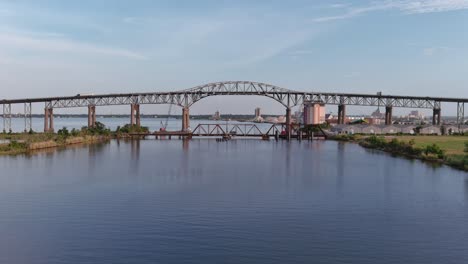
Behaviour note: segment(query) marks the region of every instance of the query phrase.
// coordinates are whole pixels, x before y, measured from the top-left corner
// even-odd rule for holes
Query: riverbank
[[[1,134],[0,139],[10,141],[7,143],[0,144],[0,155],[15,155],[28,153],[32,151],[50,148],[65,147],[70,145],[83,144],[88,144],[106,141],[112,138],[110,135],[84,135],[64,137],[57,134],[52,134],[48,133],[46,134],[43,133],[39,134]]]
[[[5,142],[0,144],[0,155],[11,155],[28,153],[37,150],[51,148],[63,147],[71,145],[95,143],[117,138],[124,137],[126,134],[134,132],[149,132],[147,127],[126,124],[122,127],[117,127],[116,131],[112,131],[103,124],[99,122],[96,122],[95,126],[90,128],[86,127],[81,128],[80,130],[76,129],[69,130],[65,127],[57,131],[57,133],[37,133],[33,132],[27,133],[4,133],[0,134],[0,142]]]
[[[338,135],[328,138],[330,139],[340,141],[354,142],[365,148],[381,150],[392,154],[409,158],[447,165],[460,170],[468,171],[468,137],[464,136],[376,136],[354,135]]]

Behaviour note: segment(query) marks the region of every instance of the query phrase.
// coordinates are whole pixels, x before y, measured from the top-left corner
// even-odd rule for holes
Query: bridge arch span
[[[185,107],[189,107],[202,99],[210,96],[229,95],[256,95],[270,98],[278,102],[287,108],[300,104],[300,100],[297,100],[297,94],[300,94],[301,92],[283,88],[273,85],[259,82],[245,81],[228,81],[224,82],[214,82],[179,91],[176,93],[181,93],[189,96],[185,96],[185,101],[178,105]]]

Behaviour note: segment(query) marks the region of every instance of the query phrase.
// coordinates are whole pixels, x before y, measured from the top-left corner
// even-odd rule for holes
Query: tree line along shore
[[[119,126],[115,131],[112,131],[103,124],[97,121],[96,124],[93,128],[84,127],[80,129],[75,129],[69,130],[65,127],[59,130],[55,133],[36,133],[32,131],[25,133],[0,133],[0,143],[2,140],[5,142],[0,144],[0,155],[19,154],[27,153],[34,150],[49,148],[60,147],[70,145],[78,144],[99,142],[115,138],[123,137],[126,134],[130,133],[145,132],[149,131],[147,127],[139,127],[135,125],[126,125],[122,127]]]
[[[468,136],[458,135],[433,136],[415,135],[398,135],[386,136],[345,134],[330,137],[330,139],[341,141],[355,142],[365,148],[378,150],[390,153],[395,155],[432,162],[436,164],[444,164],[457,169],[468,171]]]

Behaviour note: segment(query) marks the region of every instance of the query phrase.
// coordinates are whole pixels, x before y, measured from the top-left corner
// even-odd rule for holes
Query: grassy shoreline
[[[57,133],[35,133],[31,131],[30,133],[0,133],[0,140],[7,140],[8,142],[1,144],[0,142],[0,155],[10,155],[25,154],[37,150],[51,148],[63,147],[71,145],[93,143],[100,142],[114,138],[118,138],[128,133],[135,132],[145,132],[149,129],[145,127],[140,127],[133,125],[126,125],[122,127],[118,127],[116,131],[111,131],[103,124],[97,121],[96,124],[93,128],[84,127],[79,130],[73,129],[70,131],[65,127],[57,131]]]
[[[380,136],[348,135],[337,135],[329,139],[341,141],[354,142],[365,148],[383,151],[395,155],[413,159],[417,159],[429,162],[443,164],[464,171],[468,171],[468,137],[464,136]]]
[[[56,134],[46,133],[48,134],[34,134],[33,136],[28,134],[1,134],[0,139],[7,140],[11,141],[8,143],[0,144],[0,155],[11,155],[26,154],[38,150],[50,148],[66,147],[67,146],[81,144],[87,144],[101,142],[108,140],[112,138],[112,136],[96,135],[71,136],[66,138],[64,138]]]

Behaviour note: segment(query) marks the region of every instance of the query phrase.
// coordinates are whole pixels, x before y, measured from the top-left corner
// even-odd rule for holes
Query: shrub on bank
[[[122,127],[117,127],[116,132],[118,134],[139,133],[147,133],[149,132],[149,128],[148,127],[133,125],[127,124]]]
[[[410,140],[409,142],[401,141],[395,138],[394,137],[391,141],[387,141],[384,137],[379,137],[374,135],[367,138],[360,142],[360,145],[369,148],[377,149],[389,152],[396,154],[405,155],[416,157],[420,157],[424,150],[415,146],[415,140]]]
[[[0,152],[18,152],[25,151],[27,148],[27,144],[24,142],[20,142],[13,140],[8,144],[0,145]]]
[[[466,155],[453,155],[446,157],[446,161],[447,165],[468,171],[468,154],[464,154]]]
[[[82,127],[81,132],[82,135],[109,135],[111,134],[111,130],[107,128],[106,127],[103,123],[99,122],[96,122],[94,127]]]

